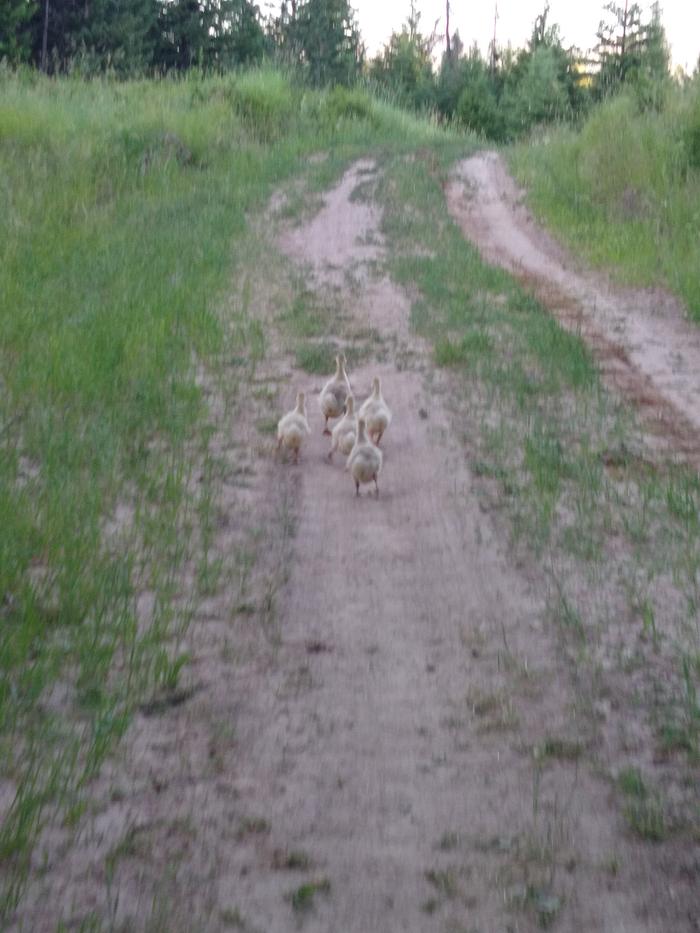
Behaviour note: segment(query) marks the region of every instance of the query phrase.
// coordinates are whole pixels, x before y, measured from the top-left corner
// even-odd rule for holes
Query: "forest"
[[[266,62],[293,70],[299,79],[313,86],[365,84],[406,108],[434,114],[497,141],[509,141],[546,122],[581,119],[594,103],[625,86],[632,89],[642,108],[660,108],[672,84],[689,79],[682,72],[671,78],[670,60],[659,3],[653,4],[647,17],[639,4],[606,4],[601,10],[600,24],[588,50],[566,46],[547,2],[533,24],[526,48],[501,47],[494,38],[485,55],[475,43],[468,46],[458,32],[450,33],[450,2],[446,0],[444,17],[431,30],[424,28],[416,3],[409,3],[405,21],[394,30],[381,51],[368,58],[354,10],[348,0],[286,0],[265,12],[250,0],[26,0],[5,0],[0,11],[0,58],[13,67],[25,64],[50,74],[109,75],[120,78],[181,74],[185,72],[220,73]]]

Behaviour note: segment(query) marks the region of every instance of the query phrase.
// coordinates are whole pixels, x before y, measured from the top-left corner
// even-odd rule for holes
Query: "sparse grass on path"
[[[602,702],[611,718],[598,753],[606,768],[624,767],[627,754],[643,764],[650,788],[642,809],[620,802],[631,815],[631,826],[645,837],[697,834],[697,770],[700,747],[700,518],[700,480],[692,470],[674,465],[649,450],[631,411],[602,387],[593,357],[580,339],[562,330],[542,307],[505,272],[484,265],[446,213],[442,190],[452,153],[435,151],[388,162],[381,195],[386,209],[384,227],[393,254],[388,265],[396,279],[417,292],[412,311],[414,327],[434,344],[436,364],[449,370],[448,395],[486,511],[508,519],[517,553],[548,581],[550,617],[559,627],[581,689],[581,700],[595,721]],[[628,732],[631,740],[616,745],[612,737]]]

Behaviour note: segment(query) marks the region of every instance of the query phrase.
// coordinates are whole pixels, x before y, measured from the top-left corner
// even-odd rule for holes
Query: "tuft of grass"
[[[335,365],[335,359],[338,349],[335,345],[330,343],[312,344],[307,343],[298,347],[295,356],[295,366],[310,374],[323,375],[332,373]]]
[[[490,691],[483,691],[475,687],[470,689],[467,696],[467,704],[479,721],[479,731],[483,732],[514,729],[518,727],[519,720],[511,698],[507,694],[504,690]]]
[[[624,814],[630,827],[640,838],[651,841],[661,841],[668,835],[669,829],[662,799],[659,793],[650,789],[645,782],[639,768],[629,767],[622,770],[618,776],[617,784],[622,794],[627,798],[624,807]]]
[[[310,856],[306,852],[299,850],[283,851],[285,850],[276,850],[273,854],[273,867],[278,870],[301,871],[309,871],[313,866],[313,861]]]
[[[640,799],[646,798],[648,792],[640,770],[631,766],[621,770],[618,776],[618,786],[621,792],[627,796]]]
[[[539,744],[534,748],[534,755],[537,760],[550,759],[554,759],[566,761],[577,761],[585,750],[580,742],[554,736],[548,736]]]
[[[447,339],[441,340],[437,345],[435,351],[435,359],[438,366],[448,366],[467,365],[472,362],[478,361],[481,357],[489,356],[493,351],[493,340],[487,332],[477,331],[465,335],[458,343]]]
[[[306,883],[286,895],[286,899],[289,900],[294,911],[302,913],[312,909],[316,895],[321,894],[328,896],[331,890],[331,884],[329,878],[324,878]]]
[[[630,826],[637,835],[644,840],[656,842],[664,840],[667,836],[669,831],[662,801],[658,796],[652,796],[642,800],[631,800],[624,806],[624,814]]]
[[[333,316],[323,310],[318,304],[314,294],[303,288],[295,295],[290,308],[279,316],[279,321],[295,336],[301,338],[310,338],[322,336]]]

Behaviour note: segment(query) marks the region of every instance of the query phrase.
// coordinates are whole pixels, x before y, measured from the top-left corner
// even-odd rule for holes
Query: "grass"
[[[303,344],[297,348],[295,363],[296,367],[310,374],[319,375],[325,375],[333,372],[335,365],[335,359],[338,349],[334,344],[325,343],[320,345]]]
[[[247,216],[261,210],[275,187],[305,170],[309,191],[329,184],[352,156],[390,144],[403,152],[443,136],[437,128],[360,94],[347,99],[334,92],[307,92],[269,70],[217,78],[154,82],[54,80],[3,69],[0,73],[0,528],[0,777],[11,800],[0,830],[0,917],[8,917],[18,905],[41,830],[51,822],[79,824],[92,780],[129,726],[133,710],[160,690],[174,692],[189,661],[181,646],[199,597],[226,583],[228,570],[211,551],[218,474],[208,449],[218,418],[209,409],[204,388],[220,380],[235,405],[238,383],[248,383],[267,350],[266,324],[250,311],[250,278],[261,264]],[[291,307],[294,327],[309,337],[317,311]],[[304,158],[322,149],[322,161]]]
[[[504,690],[490,691],[485,691],[472,686],[467,696],[467,704],[478,721],[478,732],[484,732],[516,729],[520,723],[512,700]]]
[[[303,884],[294,890],[290,892],[286,896],[295,912],[302,913],[310,911],[313,907],[315,899],[317,894],[329,895],[331,890],[331,883],[326,877],[321,879],[312,881]]]
[[[393,276],[417,293],[412,318],[468,401],[465,429],[472,432],[475,472],[496,485],[517,542],[551,569],[556,613],[583,652],[596,647],[604,612],[632,610],[638,626],[652,635],[628,694],[641,690],[670,754],[694,758],[698,745],[700,567],[697,476],[681,468],[638,466],[646,460],[635,422],[600,386],[594,363],[581,341],[559,329],[539,305],[504,273],[485,267],[445,215],[441,184],[450,162],[472,144],[360,94],[303,91],[267,70],[236,77],[129,83],[57,81],[0,72],[0,708],[0,775],[13,800],[0,829],[1,919],[19,904],[41,830],[51,823],[80,827],[92,780],[127,729],[134,709],[153,697],[180,697],[188,660],[182,645],[199,597],[233,582],[242,612],[251,612],[246,580],[255,561],[255,544],[229,568],[218,563],[211,547],[219,474],[209,444],[218,424],[203,390],[209,380],[225,382],[229,399],[252,379],[268,348],[267,322],[255,312],[251,296],[263,257],[247,218],[260,214],[275,186],[301,177],[299,204],[331,184],[351,158],[372,151],[386,168],[380,187]],[[278,321],[301,368],[320,375],[332,371],[332,315],[299,283]],[[507,696],[472,697],[473,711],[485,728],[508,728],[518,723]],[[293,909],[304,912],[331,884],[320,878],[289,893]],[[642,835],[656,826],[652,796],[631,799]],[[263,628],[275,628],[277,577],[258,610]],[[292,513],[281,516],[281,559],[294,532]],[[308,689],[308,672],[301,668],[289,691]],[[271,416],[257,423],[262,435],[275,429]],[[670,595],[662,607],[654,594],[660,583]],[[567,749],[552,744],[549,757],[567,757]],[[243,832],[265,833],[263,820]],[[193,565],[195,585],[184,584]]]
[[[619,773],[617,782],[619,790],[625,799],[624,814],[631,829],[642,839],[657,842],[665,839],[669,831],[668,823],[661,795],[649,788],[639,769],[634,767],[626,767]]]
[[[697,153],[697,140],[700,136],[700,81],[696,80],[685,89],[673,88],[662,110],[640,113],[633,97],[619,96],[596,108],[579,131],[564,129],[548,132],[546,138],[516,147],[510,158],[518,179],[526,185],[531,206],[579,253],[596,264],[610,268],[627,283],[645,285],[665,284],[683,299],[693,320],[700,321],[700,243],[697,234],[700,215],[700,160]]]

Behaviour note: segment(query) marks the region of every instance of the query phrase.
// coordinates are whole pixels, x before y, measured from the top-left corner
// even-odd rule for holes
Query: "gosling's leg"
[[[328,427],[328,416],[326,416],[325,419],[325,423],[323,433],[323,435],[331,435],[331,432]]]
[[[377,475],[375,474],[373,478],[374,480],[376,492],[376,498],[378,498],[379,494],[378,484],[377,479]]]
[[[356,480],[356,497],[359,497],[360,493],[360,485],[359,481]]]

